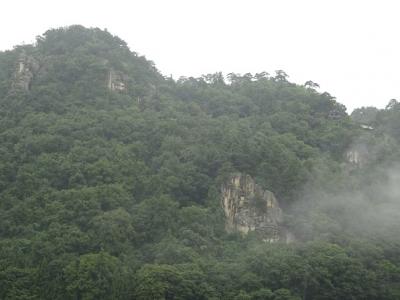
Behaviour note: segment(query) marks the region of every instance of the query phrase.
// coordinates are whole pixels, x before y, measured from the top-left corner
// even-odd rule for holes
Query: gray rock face
[[[272,192],[263,189],[258,185],[254,181],[249,175],[244,175],[239,173],[233,175],[222,185],[221,190],[222,194],[221,201],[222,208],[224,209],[226,220],[226,230],[229,232],[237,231],[246,234],[251,231],[258,233],[260,238],[266,242],[274,242],[285,239],[280,232],[281,231],[279,225],[282,220],[282,213],[277,200]]]
[[[345,156],[346,160],[351,166],[356,167],[362,167],[368,160],[369,152],[365,144],[356,144],[351,147],[346,151]]]
[[[113,91],[117,91],[122,92],[126,90],[126,86],[124,78],[124,76],[121,72],[113,71],[115,70],[110,70],[109,72],[108,81],[107,85],[109,89]]]
[[[26,55],[25,53],[21,53],[20,58],[19,56],[18,63],[16,69],[14,73],[14,79],[12,83],[12,89],[21,89],[29,92],[31,82],[33,78],[35,73],[39,70],[39,64],[37,60],[31,56]]]

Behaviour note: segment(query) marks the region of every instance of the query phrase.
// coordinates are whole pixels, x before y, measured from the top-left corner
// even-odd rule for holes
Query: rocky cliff
[[[12,88],[15,90],[21,89],[27,91],[30,89],[30,85],[35,73],[39,70],[39,63],[36,59],[31,56],[27,55],[23,52],[20,55],[14,74],[14,79],[12,83]]]
[[[244,234],[253,231],[257,233],[261,239],[267,242],[275,242],[279,240],[285,239],[279,224],[282,222],[282,213],[278,202],[273,193],[267,190],[263,190],[260,186],[255,183],[251,176],[238,173],[231,176],[221,187],[222,196],[221,203],[225,213],[226,221],[226,230],[230,232],[238,231]]]
[[[109,72],[108,79],[107,88],[113,91],[117,91],[121,92],[126,90],[125,79],[126,75],[125,77],[122,72],[118,72],[112,69]]]

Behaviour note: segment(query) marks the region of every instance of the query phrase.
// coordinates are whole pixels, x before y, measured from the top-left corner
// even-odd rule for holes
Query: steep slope
[[[19,46],[0,55],[0,299],[297,299],[307,291],[307,299],[363,299],[393,299],[398,291],[399,262],[397,244],[386,248],[367,239],[353,244],[354,232],[342,227],[332,230],[338,221],[327,214],[317,214],[316,221],[308,218],[314,211],[307,206],[301,215],[290,210],[303,200],[304,193],[317,186],[332,190],[349,188],[356,184],[343,165],[346,151],[360,135],[360,127],[350,119],[343,106],[327,93],[319,93],[309,84],[302,86],[290,82],[284,72],[239,75],[231,73],[228,82],[218,73],[196,78],[182,78],[177,81],[163,77],[150,61],[130,50],[122,40],[103,30],[73,26],[48,31],[33,45]],[[261,243],[257,235],[250,232],[246,237],[225,231],[225,217],[221,205],[221,186],[231,175],[239,172],[252,176],[260,190],[268,190],[275,194],[284,213],[284,226],[297,229],[301,242],[293,245]],[[362,242],[368,245],[365,261]]]

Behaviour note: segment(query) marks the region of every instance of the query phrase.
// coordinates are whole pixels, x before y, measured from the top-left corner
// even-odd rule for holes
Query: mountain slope
[[[345,108],[327,93],[319,93],[309,84],[302,86],[290,82],[284,72],[239,75],[231,73],[227,82],[219,72],[198,78],[182,78],[177,81],[163,77],[149,61],[130,50],[122,40],[103,30],[73,26],[48,31],[33,44],[0,53],[0,299],[301,299],[395,299],[398,292],[399,265],[397,240],[389,248],[363,235],[356,239],[352,228],[341,227],[340,218],[321,209],[314,210],[307,206],[298,212],[306,192],[319,186],[325,195],[339,186],[343,190],[361,186],[361,176],[349,174],[344,161],[346,152],[363,131],[346,113]],[[299,242],[292,245],[263,243],[251,234],[246,237],[226,233],[220,203],[220,186],[226,176],[234,172],[249,174],[263,187],[275,193],[287,214],[286,226],[298,230]]]

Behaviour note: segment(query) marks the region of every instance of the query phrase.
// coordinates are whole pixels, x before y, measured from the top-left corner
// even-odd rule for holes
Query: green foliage
[[[92,253],[81,256],[77,261],[73,261],[65,267],[66,291],[73,299],[115,299],[116,297],[120,298],[122,295],[118,289],[121,283],[120,281],[124,275],[118,267],[118,259],[104,252],[97,254]]]
[[[314,90],[318,85],[310,81],[303,86],[290,82],[287,74],[279,69],[274,77],[265,72],[254,74],[228,74],[228,80],[220,73],[174,80],[163,77],[150,61],[130,50],[124,41],[103,30],[75,25],[48,31],[32,45],[16,47],[13,51],[0,52],[0,299],[267,299],[399,299],[400,263],[395,214],[383,221],[373,213],[381,204],[390,205],[398,194],[382,193],[379,187],[387,178],[385,169],[400,159],[400,109],[397,101],[391,101],[386,109],[363,108],[348,116],[345,108],[330,95]],[[264,244],[251,235],[244,238],[237,234],[227,234],[224,229],[224,216],[220,206],[220,185],[233,171],[252,175],[261,186],[275,193],[286,215],[283,227],[295,233],[298,242],[293,244]],[[16,70],[21,57],[28,57],[38,63],[27,91],[15,88]],[[360,144],[369,149],[370,158],[363,168],[349,168],[344,161],[348,147]],[[121,90],[110,90],[107,85],[111,71],[120,74],[125,88]],[[371,125],[376,129],[365,131],[358,123]],[[365,215],[353,221],[353,216],[360,215],[360,206]],[[353,197],[345,197],[337,191],[346,191]],[[380,225],[365,231],[368,224]]]

